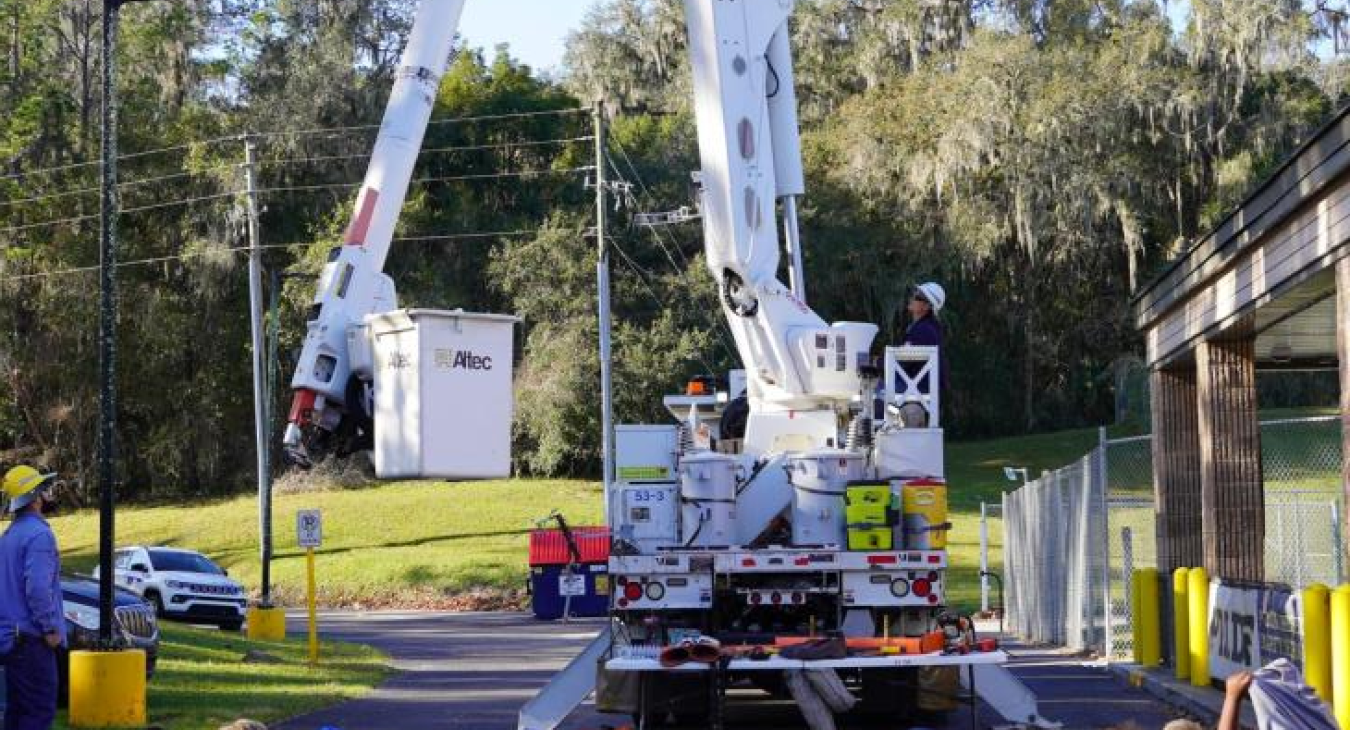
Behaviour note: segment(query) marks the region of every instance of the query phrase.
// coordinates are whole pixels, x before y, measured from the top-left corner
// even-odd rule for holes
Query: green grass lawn
[[[328,642],[321,645],[321,660],[317,668],[307,666],[307,646],[303,637],[282,642],[249,642],[242,635],[164,624],[161,630],[160,656],[157,671],[148,686],[147,705],[150,725],[177,730],[212,730],[242,717],[268,723],[299,715],[363,694],[382,681],[390,672],[382,655],[367,647]],[[240,661],[249,650],[257,650],[281,661],[273,664],[244,663]],[[63,711],[56,728],[68,728]]]
[[[595,524],[602,515],[599,485],[580,481],[512,480],[465,483],[395,483],[363,489],[277,495],[274,506],[275,557],[272,577],[280,598],[296,606],[304,584],[304,554],[295,544],[295,513],[302,508],[320,508],[324,517],[324,545],[316,552],[320,601],[327,605],[398,606],[443,606],[446,596],[484,588],[497,592],[522,590],[526,576],[526,552],[529,528],[555,508],[561,510],[573,524]],[[245,496],[227,501],[178,507],[126,508],[118,511],[117,544],[155,544],[195,548],[214,558],[250,589],[259,586],[256,498]],[[79,570],[92,569],[97,557],[97,512],[85,511],[53,520],[67,566]]]
[[[319,598],[326,606],[463,608],[519,605],[527,575],[526,558],[527,534],[537,520],[557,508],[575,525],[598,524],[602,514],[599,484],[572,480],[505,480],[469,483],[395,483],[368,488],[279,495],[275,507],[276,556],[273,573],[278,598],[294,606],[300,602],[305,555],[295,546],[294,515],[301,508],[323,509],[325,544],[318,552]],[[1004,479],[1003,466],[1027,467],[1032,477],[1082,458],[1098,441],[1097,429],[1075,430],[948,445],[946,457],[953,527],[950,539],[949,601],[967,610],[978,606],[979,506],[982,501],[998,505],[1003,491],[1019,486]],[[250,588],[258,587],[257,514],[252,495],[225,501],[177,507],[124,508],[118,513],[118,544],[160,544],[196,548],[215,558]],[[69,567],[91,569],[96,555],[97,513],[87,511],[54,520]],[[1335,423],[1265,431],[1268,453],[1284,453],[1295,465],[1314,461],[1313,449],[1326,438],[1308,439],[1312,431],[1340,428]],[[1113,490],[1151,494],[1147,452],[1140,446],[1137,452],[1113,449],[1113,458],[1132,458],[1138,467],[1112,484]],[[1307,488],[1336,477],[1335,473],[1301,475],[1294,469],[1287,484],[1272,484],[1273,488]],[[991,567],[1001,567],[1002,522],[996,517],[990,520]],[[1300,412],[1262,413],[1263,418],[1309,415]],[[1133,435],[1127,430],[1111,429],[1111,437]]]

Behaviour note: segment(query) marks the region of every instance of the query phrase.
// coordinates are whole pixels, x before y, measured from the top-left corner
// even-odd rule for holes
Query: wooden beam
[[[1157,566],[1166,576],[1179,567],[1197,567],[1203,564],[1202,505],[1196,378],[1194,366],[1156,371],[1151,372],[1150,398],[1151,418],[1154,432],[1152,454],[1157,540]]]
[[[1198,416],[1200,452],[1202,519],[1204,566],[1211,576],[1233,580],[1258,582],[1264,579],[1264,541],[1265,521],[1261,449],[1255,381],[1254,338],[1248,337],[1235,340],[1201,342],[1196,349]]]

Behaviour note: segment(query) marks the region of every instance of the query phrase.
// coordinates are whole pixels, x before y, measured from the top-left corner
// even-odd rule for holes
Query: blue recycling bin
[[[607,615],[609,606],[610,582],[606,564],[578,565],[571,575],[567,575],[565,565],[550,565],[531,567],[532,610],[537,618],[543,620],[555,620],[563,617],[568,595],[571,592],[570,617],[597,617]]]

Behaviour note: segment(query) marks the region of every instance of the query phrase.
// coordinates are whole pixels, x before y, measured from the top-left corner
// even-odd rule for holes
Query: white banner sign
[[[1260,652],[1258,621],[1261,593],[1261,589],[1231,586],[1215,582],[1210,585],[1209,614],[1209,664],[1211,676],[1222,679],[1242,670],[1259,668]]]

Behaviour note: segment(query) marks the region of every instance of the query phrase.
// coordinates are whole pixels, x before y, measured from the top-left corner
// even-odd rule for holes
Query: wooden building
[[[1212,576],[1235,581],[1263,581],[1265,522],[1261,446],[1255,376],[1259,368],[1339,368],[1343,435],[1350,399],[1350,106],[1322,128],[1217,227],[1169,265],[1165,271],[1136,295],[1133,312],[1146,341],[1146,361],[1150,369],[1158,566],[1165,574],[1175,568],[1203,565]],[[1350,468],[1343,464],[1343,489]]]

